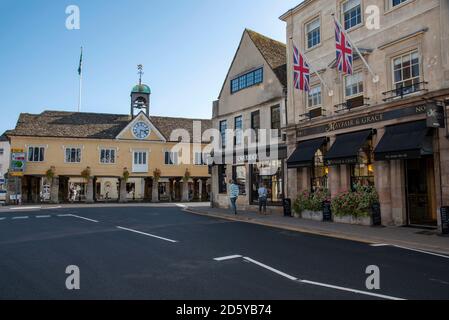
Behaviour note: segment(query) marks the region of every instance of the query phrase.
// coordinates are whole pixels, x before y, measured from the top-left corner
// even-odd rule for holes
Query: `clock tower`
[[[150,100],[151,91],[150,87],[142,83],[142,75],[144,74],[143,69],[143,65],[138,65],[139,84],[133,87],[131,94],[131,114],[132,118],[138,115],[143,109],[148,117],[149,116]]]

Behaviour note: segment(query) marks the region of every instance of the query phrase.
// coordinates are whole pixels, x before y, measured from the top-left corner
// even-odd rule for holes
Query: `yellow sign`
[[[10,171],[9,174],[10,177],[23,177],[24,175],[24,173],[22,172],[16,172]]]
[[[26,151],[23,149],[11,149],[11,153],[23,153]]]

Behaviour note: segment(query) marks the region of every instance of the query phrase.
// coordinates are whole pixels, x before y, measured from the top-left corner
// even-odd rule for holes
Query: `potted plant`
[[[160,170],[156,168],[153,172],[153,178],[156,183],[159,182],[159,181],[161,177],[161,172]]]
[[[191,175],[189,170],[187,169],[186,169],[183,179],[183,180],[186,184],[191,178]]]
[[[53,180],[53,179],[55,176],[55,167],[53,166],[51,167],[49,167],[51,168],[47,170],[45,174],[45,178],[46,178],[48,183],[51,184]]]
[[[323,221],[323,203],[329,199],[329,191],[320,189],[313,192],[306,191],[302,192],[292,206],[297,216],[308,220]]]
[[[87,183],[91,177],[91,169],[90,167],[86,167],[86,169],[85,169],[81,172],[81,176]]]
[[[123,171],[122,177],[125,182],[127,182],[129,180],[130,174],[130,173],[126,167],[125,167]]]

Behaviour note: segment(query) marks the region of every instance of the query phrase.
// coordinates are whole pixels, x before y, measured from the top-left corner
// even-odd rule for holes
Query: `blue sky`
[[[136,65],[140,63],[145,65],[144,82],[152,87],[152,104],[150,113],[154,115],[200,118],[211,118],[211,103],[218,95],[243,31],[247,27],[281,41],[285,42],[285,24],[278,19],[280,15],[298,4],[301,0],[183,0],[171,1],[133,0],[71,0],[0,0],[0,106],[1,110],[0,133],[14,127],[20,112],[39,113],[45,110],[76,110],[78,95],[78,68],[80,45],[84,46],[83,111],[125,114],[129,113],[129,96],[131,88],[137,81]],[[79,6],[81,15],[81,29],[68,31],[65,27],[66,7],[73,4]]]

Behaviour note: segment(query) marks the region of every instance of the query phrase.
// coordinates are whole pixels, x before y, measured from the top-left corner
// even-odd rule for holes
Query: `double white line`
[[[298,279],[298,278],[285,273],[262,263],[253,259],[239,255],[228,256],[213,259],[216,261],[219,262],[242,258],[246,261],[252,263],[256,265],[272,272],[289,280],[304,284],[322,287],[358,294],[389,300],[404,300],[406,299],[395,297],[385,295],[377,294],[370,292],[353,289],[344,287],[327,284],[313,281]]]

